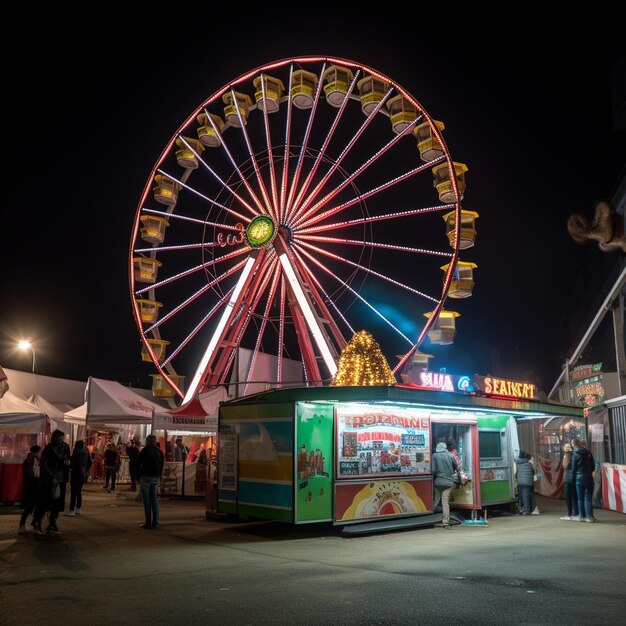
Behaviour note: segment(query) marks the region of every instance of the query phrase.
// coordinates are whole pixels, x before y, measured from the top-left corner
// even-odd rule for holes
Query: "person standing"
[[[579,519],[578,500],[575,484],[572,473],[572,447],[570,443],[565,443],[563,447],[564,452],[562,460],[562,465],[564,469],[564,473],[563,488],[564,498],[567,510],[567,514],[559,519],[568,521]]]
[[[136,491],[137,476],[136,475],[136,463],[137,457],[139,453],[139,441],[133,438],[129,443],[129,444],[126,448],[126,454],[129,460],[128,467],[129,465],[129,471],[131,482],[131,491]]]
[[[84,484],[87,479],[88,473],[91,466],[91,458],[87,449],[85,448],[83,440],[77,440],[70,461],[70,501],[69,512],[64,514],[68,516],[74,516],[80,514],[82,503],[82,489]]]
[[[29,515],[33,513],[35,509],[39,495],[40,483],[40,461],[41,447],[38,445],[33,445],[22,464],[23,490],[21,501],[21,505],[24,509],[21,515],[18,531],[20,533],[26,532],[26,521]]]
[[[520,507],[524,509],[521,515],[531,515],[534,510],[536,505],[534,493],[534,483],[535,469],[531,461],[531,455],[527,452],[521,451],[519,457],[515,459],[516,467],[516,473],[519,491]]]
[[[51,441],[45,447],[41,455],[40,468],[40,491],[32,523],[35,533],[44,534],[41,525],[41,521],[46,512],[49,511],[49,522],[47,532],[53,534],[60,534],[56,521],[59,514],[63,509],[64,504],[63,500],[66,484],[66,478],[69,474],[70,461],[69,456],[69,445],[64,442],[65,434],[60,430],[55,430],[51,436]]]
[[[579,521],[592,522],[596,521],[593,515],[593,505],[592,501],[594,485],[594,478],[593,473],[595,469],[595,461],[593,455],[586,447],[586,443],[577,436],[572,443],[573,447],[572,462],[572,475],[576,488],[578,503],[578,509],[580,514]]]
[[[164,455],[160,448],[156,444],[156,436],[151,434],[146,437],[144,448],[138,453],[136,466],[137,472],[140,482],[140,491],[144,507],[145,521],[140,527],[147,529],[159,527],[159,515],[158,488],[164,465]]]
[[[103,488],[110,492],[115,490],[117,473],[121,463],[121,459],[115,444],[111,442],[107,446],[104,455],[105,484]]]
[[[188,455],[189,451],[187,447],[183,445],[182,438],[177,438],[175,442],[173,453],[173,460],[176,462],[184,462]]]
[[[433,455],[432,460],[432,471],[434,483],[433,512],[441,501],[442,507],[442,527],[448,529],[452,528],[450,525],[450,508],[449,501],[451,492],[455,484],[453,477],[458,469],[458,465],[454,455],[449,451],[445,442],[439,442]]]

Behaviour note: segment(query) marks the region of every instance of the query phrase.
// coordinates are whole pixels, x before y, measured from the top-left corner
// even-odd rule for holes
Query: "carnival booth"
[[[219,413],[218,434],[218,513],[286,521],[293,523],[324,522],[343,525],[433,514],[433,478],[431,468],[431,454],[438,441],[448,442],[462,469],[462,484],[453,490],[451,507],[472,516],[486,506],[515,503],[514,459],[519,453],[516,424],[516,417],[530,414],[555,415],[580,414],[580,410],[574,407],[469,393],[424,390],[408,384],[384,387],[317,387],[276,390],[222,403]]]
[[[45,413],[35,405],[20,398],[8,389],[0,399],[0,501],[5,502],[19,501],[22,491],[22,480],[21,465],[31,446],[37,444],[43,447],[46,434],[49,434],[49,421]]]
[[[177,408],[155,412],[152,423],[152,430],[165,453],[166,458],[160,486],[161,494],[177,496],[193,496],[211,499],[212,473],[216,456],[218,411],[220,401],[228,399],[225,387],[217,387],[196,397]],[[176,446],[179,439],[180,445]]]

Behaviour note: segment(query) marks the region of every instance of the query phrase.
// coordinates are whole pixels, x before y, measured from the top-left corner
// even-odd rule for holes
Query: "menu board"
[[[408,476],[430,473],[430,416],[399,408],[392,409],[369,405],[343,407],[340,405],[336,407],[336,438],[337,462],[336,473],[337,479],[372,477]]]

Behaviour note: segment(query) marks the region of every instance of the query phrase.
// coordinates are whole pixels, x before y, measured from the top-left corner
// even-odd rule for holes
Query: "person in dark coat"
[[[35,509],[39,495],[40,483],[40,464],[41,446],[37,445],[33,445],[22,464],[23,490],[21,501],[22,512],[19,524],[18,532],[22,533],[26,532],[26,521],[29,515],[33,513]]]
[[[516,468],[516,473],[519,490],[520,507],[523,509],[522,515],[531,515],[534,510],[536,505],[534,491],[534,483],[535,469],[531,461],[531,456],[528,452],[520,451],[520,456],[515,458]]]
[[[105,482],[103,489],[104,489],[110,492],[115,490],[117,474],[119,470],[121,462],[121,459],[117,449],[114,443],[110,442],[107,447],[104,453],[104,460]]]
[[[35,532],[39,534],[45,534],[41,526],[41,521],[46,512],[49,512],[49,522],[47,532],[53,534],[60,534],[56,523],[59,513],[64,509],[64,496],[67,479],[69,475],[70,458],[69,445],[64,442],[65,433],[56,429],[52,434],[50,443],[46,445],[41,455],[40,470],[40,479],[41,487],[32,523]],[[53,491],[58,488],[56,497],[52,497]]]
[[[140,490],[142,499],[144,506],[145,522],[140,526],[145,529],[158,528],[159,524],[159,514],[158,489],[164,465],[164,457],[163,453],[156,443],[156,436],[152,435],[147,435],[144,448],[140,451],[137,457],[137,474],[140,480]]]
[[[129,460],[129,473],[131,481],[131,485],[130,489],[133,491],[136,491],[137,476],[136,473],[136,465],[137,457],[139,453],[139,441],[135,439],[132,439],[126,448],[126,454]]]
[[[593,455],[586,447],[586,443],[577,436],[572,443],[573,447],[572,462],[572,475],[576,488],[578,500],[578,508],[580,515],[579,521],[592,522],[596,521],[593,514],[593,505],[592,500],[594,485],[594,479],[595,461]]]
[[[434,483],[433,504],[433,512],[441,501],[442,507],[442,528],[452,528],[450,525],[450,508],[449,501],[451,492],[455,484],[453,477],[459,468],[455,456],[449,451],[446,442],[439,442],[432,457],[432,471]]]
[[[70,461],[70,501],[69,512],[64,515],[73,516],[80,514],[82,503],[82,488],[87,479],[88,473],[92,463],[90,454],[84,445],[84,440],[77,440]]]
[[[578,500],[572,470],[572,457],[573,451],[571,443],[565,443],[563,447],[564,451],[562,461],[562,465],[564,469],[563,492],[567,510],[567,514],[559,519],[567,521],[579,519]]]

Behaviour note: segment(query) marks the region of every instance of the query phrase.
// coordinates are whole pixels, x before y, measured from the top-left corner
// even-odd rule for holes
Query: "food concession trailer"
[[[218,443],[217,510],[207,512],[290,522],[296,524],[323,522],[344,525],[431,514],[433,503],[432,451],[438,441],[451,442],[466,483],[452,490],[451,505],[455,509],[478,510],[491,505],[515,502],[514,459],[519,452],[515,417],[533,415],[567,415],[578,408],[535,401],[418,389],[404,385],[378,387],[314,387],[273,390],[222,403],[219,410]]]

